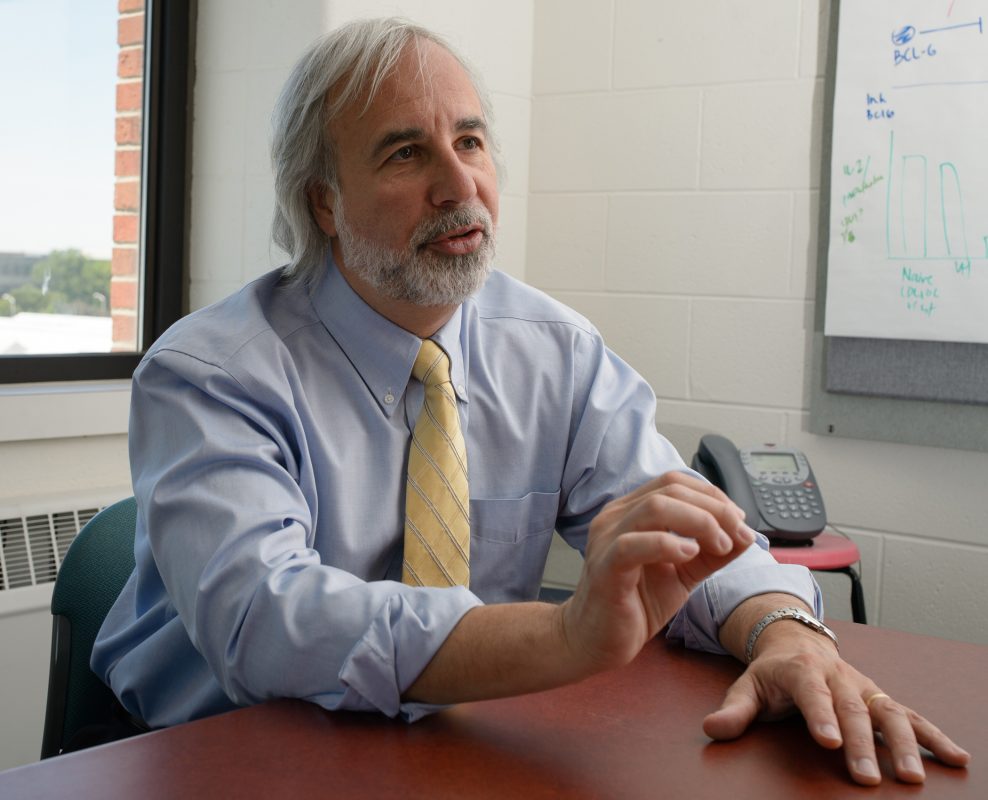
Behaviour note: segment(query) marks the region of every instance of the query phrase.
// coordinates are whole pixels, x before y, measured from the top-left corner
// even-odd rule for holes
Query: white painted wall
[[[701,432],[715,430],[740,443],[785,442],[806,450],[824,491],[829,517],[860,545],[869,621],[891,627],[987,644],[988,544],[983,498],[988,476],[988,454],[815,436],[807,432],[823,92],[827,0],[769,0],[743,4],[725,0],[688,4],[634,0],[574,3],[563,0],[537,0],[536,5],[526,278],[591,317],[616,351],[648,378],[659,396],[658,425],[689,460]],[[848,582],[842,575],[821,578],[831,615],[849,619]],[[573,582],[578,565],[571,560],[556,560],[550,576],[557,583]]]

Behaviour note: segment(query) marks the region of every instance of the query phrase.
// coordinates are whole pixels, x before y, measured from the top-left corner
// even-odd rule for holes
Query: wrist
[[[600,636],[593,633],[601,628],[592,611],[587,609],[577,592],[564,603],[557,607],[557,635],[569,669],[571,680],[578,681],[599,673],[625,665],[634,656],[623,653],[624,645],[614,648],[615,642],[605,636],[602,641]]]
[[[768,613],[784,607],[797,606],[810,613],[811,609],[802,599],[788,593],[773,592],[753,596],[744,601],[733,610],[721,626],[719,632],[719,639],[724,648],[739,660],[744,662],[747,641],[754,626]]]
[[[765,615],[752,627],[746,643],[744,658],[745,663],[749,663],[757,657],[774,649],[783,648],[791,652],[794,647],[806,647],[838,654],[839,648],[837,637],[829,628],[803,609],[795,606],[790,606],[773,610]]]

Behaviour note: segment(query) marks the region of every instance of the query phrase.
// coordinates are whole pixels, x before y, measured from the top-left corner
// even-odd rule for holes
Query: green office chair
[[[68,747],[78,749],[81,731],[110,725],[120,729],[119,714],[124,712],[111,691],[91,670],[89,664],[94,641],[105,617],[135,567],[134,542],[136,522],[136,504],[134,498],[128,498],[103,509],[86,524],[69,547],[56,577],[51,606],[53,621],[51,660],[41,759],[57,755]]]

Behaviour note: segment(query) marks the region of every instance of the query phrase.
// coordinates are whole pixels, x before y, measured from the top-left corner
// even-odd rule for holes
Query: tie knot
[[[449,359],[445,352],[433,341],[429,339],[424,339],[412,370],[413,376],[427,386],[433,386],[450,382],[450,368]]]

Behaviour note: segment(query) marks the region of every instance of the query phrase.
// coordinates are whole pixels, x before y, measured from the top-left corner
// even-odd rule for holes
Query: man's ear
[[[328,237],[333,238],[337,237],[337,230],[333,209],[335,202],[335,192],[321,183],[313,183],[308,190],[308,197],[314,218],[321,229]]]

